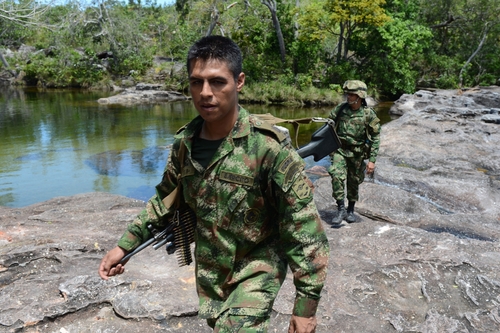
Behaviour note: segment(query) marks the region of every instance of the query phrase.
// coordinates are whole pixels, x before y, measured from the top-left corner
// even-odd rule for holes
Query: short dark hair
[[[242,70],[242,56],[241,51],[235,42],[228,38],[223,36],[217,36],[207,36],[200,39],[192,45],[188,53],[187,60],[187,65],[188,75],[191,71],[191,60],[197,59],[201,59],[205,61],[210,60],[218,60],[226,63],[229,69],[233,74],[234,79],[237,80]]]

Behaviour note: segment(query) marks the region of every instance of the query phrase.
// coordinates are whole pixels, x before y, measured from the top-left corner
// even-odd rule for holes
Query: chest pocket
[[[258,242],[266,237],[270,231],[266,230],[267,212],[265,206],[264,199],[260,192],[259,184],[256,184],[253,178],[246,176],[231,174],[225,174],[222,171],[219,176],[220,187],[224,190],[218,192],[219,200],[217,207],[219,220],[217,224],[218,227],[228,231],[241,241]],[[230,176],[229,180],[226,176]]]
[[[350,117],[346,115],[341,117],[341,122],[339,125],[340,129],[339,136],[343,137],[347,140],[349,144],[354,145],[362,144],[364,142],[365,134],[365,125],[364,118],[361,116]]]

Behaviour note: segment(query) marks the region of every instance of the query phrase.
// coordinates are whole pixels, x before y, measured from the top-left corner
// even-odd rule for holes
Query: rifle
[[[317,122],[324,122],[325,124],[312,134],[311,140],[309,143],[297,150],[297,153],[303,158],[313,155],[316,162],[320,160],[328,155],[332,153],[341,147],[341,143],[334,129],[335,123],[332,119],[328,118],[312,118],[312,121]]]
[[[173,216],[165,229],[158,231],[149,225],[148,228],[154,236],[148,240],[122,258],[119,264],[123,264],[133,256],[151,245],[155,250],[166,245],[166,252],[170,255],[176,252],[177,259],[179,267],[189,265],[192,261],[190,250],[190,245],[194,240],[194,234],[196,222],[196,217],[194,211],[189,208],[178,210],[176,210]]]

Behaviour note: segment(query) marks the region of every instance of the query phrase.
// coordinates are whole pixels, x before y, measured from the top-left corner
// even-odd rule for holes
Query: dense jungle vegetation
[[[279,101],[297,93],[313,95],[316,100],[327,99],[328,91],[340,91],[341,84],[347,79],[362,79],[371,88],[371,92],[393,97],[415,91],[417,87],[456,88],[500,84],[500,0],[230,0],[177,0],[171,5],[160,5],[153,1],[129,0],[125,2],[106,0],[56,2],[39,2],[35,0],[0,0],[0,48],[1,70],[17,77],[22,74],[21,84],[37,84],[52,87],[74,87],[105,88],[118,78],[128,77],[137,80],[160,80],[169,89],[185,91],[187,82],[184,71],[178,69],[176,62],[183,64],[187,50],[194,41],[207,34],[221,34],[236,40],[244,54],[244,68],[248,84],[255,95],[267,94],[271,100]],[[18,52],[26,45],[32,47],[32,53]],[[155,55],[172,61],[153,62]]]

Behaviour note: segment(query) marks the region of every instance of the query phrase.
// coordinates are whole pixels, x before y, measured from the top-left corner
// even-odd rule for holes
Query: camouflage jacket
[[[342,144],[342,148],[338,150],[342,154],[349,155],[349,151],[356,153],[362,153],[364,144],[367,139],[371,142],[371,148],[369,156],[369,161],[376,162],[380,144],[380,133],[381,129],[380,120],[372,108],[361,106],[357,111],[352,111],[346,103],[342,103],[335,108],[330,112],[329,118],[337,121],[335,125],[337,134]]]
[[[207,168],[203,169],[197,161],[191,159],[192,138],[200,131],[203,120],[198,116],[176,135],[162,181],[156,188],[157,194],[148,201],[146,208],[130,226],[117,245],[127,250],[131,250],[150,237],[146,224],[161,224],[161,217],[169,214],[160,200],[176,187],[179,173],[185,201],[195,212],[197,217],[195,241],[195,253],[197,289],[200,300],[199,316],[203,318],[215,318],[226,310],[235,314],[263,316],[270,313],[273,302],[284,279],[289,265],[293,273],[296,290],[294,314],[304,317],[313,316],[316,311],[327,270],[329,247],[313,198],[312,184],[305,174],[303,161],[284,138],[268,124],[251,115],[240,107],[239,117],[232,131],[220,145]],[[180,145],[180,140],[184,140],[187,151],[184,166],[181,171],[177,156]]]

